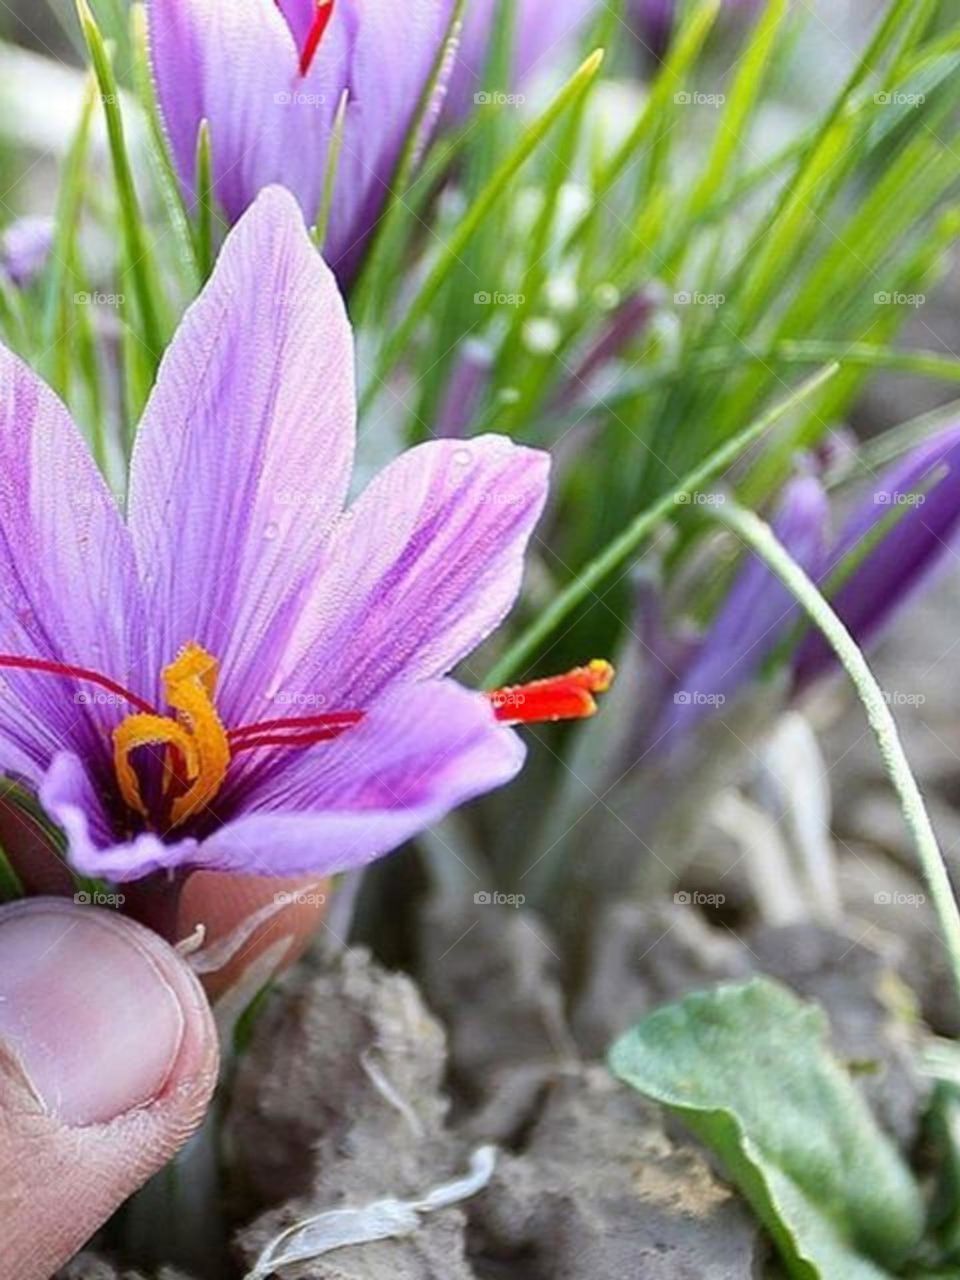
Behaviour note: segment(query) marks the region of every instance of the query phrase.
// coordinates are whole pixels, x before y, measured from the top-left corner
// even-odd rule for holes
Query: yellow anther
[[[115,770],[121,795],[132,810],[149,820],[131,755],[136,748],[151,745],[166,746],[163,789],[166,796],[175,783],[187,788],[174,797],[170,808],[169,825],[175,827],[192,817],[215,797],[223,783],[230,761],[229,740],[213,702],[218,673],[218,662],[198,644],[186,645],[177,659],[162,671],[166,701],[177,713],[177,718],[138,713],[126,717],[113,732]]]

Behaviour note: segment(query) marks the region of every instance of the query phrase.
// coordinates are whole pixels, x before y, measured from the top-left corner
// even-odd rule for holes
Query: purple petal
[[[55,757],[39,791],[39,798],[47,814],[62,827],[67,837],[70,865],[81,874],[121,882],[139,879],[156,871],[190,864],[196,854],[197,840],[189,839],[167,843],[154,833],[144,833],[128,841],[116,841],[109,818],[103,807],[100,788],[77,756],[66,752]]]
[[[312,246],[295,203],[287,193],[274,188],[264,193],[227,240],[210,283],[186,316],[165,357],[138,436],[132,464],[129,520],[155,631],[153,661],[157,673],[187,642],[197,642],[222,661],[219,707],[227,723],[238,723],[261,690],[298,616],[320,550],[342,510],[351,469],[356,428],[351,330],[333,278]]]
[[[894,521],[831,598],[835,610],[860,645],[869,644],[902,606],[928,581],[931,574],[951,560],[960,523],[960,426],[953,426],[929,439],[881,477],[864,502],[854,510],[831,553],[830,563],[819,577],[823,587],[851,551],[877,531],[883,521]],[[834,655],[818,631],[807,633],[796,654],[794,669],[796,686],[801,689],[835,665]],[[946,473],[931,485],[942,470]]]
[[[397,165],[447,30],[455,0],[343,0],[338,2],[307,85],[329,74],[327,68],[338,64],[350,96],[324,254],[341,280],[353,278],[364,249],[389,194]],[[349,53],[344,67],[326,41],[338,15],[349,35]]]
[[[521,768],[525,752],[518,735],[497,722],[487,699],[448,680],[395,686],[371,707],[364,721],[337,740],[269,761],[260,783],[237,806],[237,816],[204,842],[197,855],[204,866],[241,872],[274,875],[297,874],[304,870],[326,875],[369,863],[433,824],[462,803],[511,780]]]
[[[129,687],[143,684],[143,611],[130,539],[115,502],[64,406],[24,363],[0,347],[0,653],[53,660],[96,669]],[[0,669],[0,734],[4,768],[35,778],[57,751],[68,745],[104,757],[105,728],[116,723],[130,708],[102,699],[96,688],[66,678]]]
[[[292,94],[297,88],[297,49],[290,28],[273,0],[147,0],[151,62],[159,103],[176,165],[186,189],[193,191],[198,131],[203,118],[210,122],[217,198],[231,220],[237,219],[262,187],[282,177],[304,204],[316,208],[316,167],[323,157],[308,157],[301,130],[304,114],[274,101],[275,95]],[[282,175],[275,171],[281,158],[294,158],[299,150],[301,160]],[[319,113],[328,128],[336,103]]]
[[[404,142],[449,22],[452,0],[338,0],[306,78],[299,74],[299,58],[313,14],[306,0],[284,0],[282,10],[271,0],[149,0],[152,63],[160,103],[179,172],[188,190],[193,186],[197,130],[204,117],[210,122],[217,199],[234,222],[262,188],[278,182],[294,193],[309,223],[315,221],[319,208],[334,117],[344,89],[350,95],[324,254],[342,280],[355,273],[366,240],[382,208]]]
[[[588,18],[601,9],[598,0],[518,0],[514,6],[513,65],[511,88],[519,87],[528,76],[550,68]],[[499,0],[475,0],[467,6],[461,38],[449,84],[446,111],[450,119],[462,118],[473,108],[476,96],[490,90],[486,75],[494,33]]]
[[[703,640],[698,653],[673,690],[672,703],[664,708],[653,737],[663,746],[668,738],[689,733],[699,721],[732,698],[755,674],[798,617],[799,608],[793,597],[761,560],[750,553],[745,560],[723,605]],[[808,573],[817,574],[823,562],[829,509],[826,496],[818,480],[805,474],[791,481],[785,488],[772,523],[776,535],[793,557]]]
[[[45,216],[26,216],[18,219],[11,223],[0,236],[0,269],[17,289],[26,289],[33,283],[43,270],[49,258],[55,235],[55,223],[53,218]]]
[[[427,679],[448,672],[498,626],[513,604],[520,588],[526,546],[546,500],[549,465],[547,454],[513,445],[506,437],[488,435],[465,442],[435,441],[407,451],[377,476],[340,523],[325,553],[325,561],[285,660],[272,686],[277,697],[307,696],[326,710],[361,709],[393,680]]]

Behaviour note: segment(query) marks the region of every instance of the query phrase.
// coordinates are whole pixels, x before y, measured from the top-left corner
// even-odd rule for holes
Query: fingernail
[[[22,901],[0,909],[0,1040],[19,1062],[35,1095],[49,1113],[70,1127],[107,1122],[160,1096],[173,1070],[184,1038],[185,1020],[178,994],[164,973],[145,931],[119,916],[56,899]]]

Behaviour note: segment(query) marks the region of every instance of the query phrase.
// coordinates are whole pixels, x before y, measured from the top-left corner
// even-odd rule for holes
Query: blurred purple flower
[[[510,92],[520,86],[528,76],[551,65],[568,40],[578,32],[590,15],[599,11],[599,0],[515,0],[512,37],[513,63]],[[492,91],[486,80],[486,72],[494,38],[498,0],[468,0],[460,42],[456,55],[447,92],[446,114],[452,119],[463,118]]]
[[[24,216],[10,223],[0,235],[0,270],[15,288],[26,289],[33,283],[43,270],[49,258],[55,238],[55,223],[52,218],[44,216]]]
[[[752,552],[746,558],[716,616],[695,653],[670,690],[670,700],[662,709],[651,739],[663,750],[681,735],[687,735],[703,719],[728,703],[756,674],[798,616],[799,608],[790,593]],[[787,483],[771,523],[775,533],[800,565],[813,577],[819,574],[824,561],[829,510],[826,495],[818,479],[811,475],[801,475]]]
[[[467,799],[509,781],[522,765],[523,746],[489,699],[444,677],[503,620],[519,589],[526,545],[546,498],[548,458],[497,436],[423,444],[391,463],[352,505],[345,506],[354,452],[355,408],[352,335],[333,277],[312,246],[292,196],[276,188],[265,191],[227,239],[210,281],[185,318],[161,365],[133,453],[126,523],[64,407],[24,364],[0,348],[0,773],[28,788],[67,835],[69,861],[78,871],[124,882],[162,869],[197,867],[273,875],[339,872],[385,853]],[[600,682],[592,669],[551,683],[584,715]]]
[[[210,123],[216,197],[231,222],[236,220],[265,186],[279,182],[294,193],[308,222],[315,222],[320,207],[331,132],[342,93],[349,95],[324,254],[341,281],[350,279],[361,262],[364,246],[384,204],[398,160],[451,18],[452,0],[246,0],[147,0],[151,61],[161,109],[179,175],[188,193],[193,191],[198,130],[203,119]]]
[[[879,478],[830,545],[826,542],[828,511],[824,490],[813,476],[801,476],[787,484],[772,523],[779,540],[829,597],[835,610],[860,646],[868,646],[897,613],[953,555],[960,528],[960,428],[957,424],[927,440]],[[800,618],[799,608],[776,576],[752,554],[747,557],[713,623],[669,689],[650,738],[660,750],[666,748],[743,689]],[[818,631],[807,629],[791,661],[795,693],[837,668],[834,654]],[[851,555],[854,563],[845,571],[845,563]]]
[[[866,552],[831,597],[832,605],[860,645],[868,645],[934,573],[955,557],[954,546],[960,526],[960,424],[944,430],[917,447],[883,475],[846,522],[818,579],[822,589],[828,589],[830,579],[849,554],[861,546]],[[819,632],[809,631],[799,647],[794,662],[795,681],[798,690],[836,666],[833,654]],[[882,532],[883,521],[893,521],[887,532]]]

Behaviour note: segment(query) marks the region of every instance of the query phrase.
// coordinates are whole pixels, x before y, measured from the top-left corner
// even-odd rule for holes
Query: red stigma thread
[[[597,707],[594,694],[606,692],[610,688],[615,674],[612,665],[608,661],[596,659],[585,666],[574,669],[564,675],[549,677],[518,686],[510,686],[490,692],[488,696],[493,704],[497,719],[508,724],[536,723],[586,718],[595,714]]]
[[[305,77],[310,69],[333,12],[334,0],[318,0],[313,20],[300,56],[299,68],[301,76]]]
[[[73,665],[50,660],[12,655],[0,655],[0,668],[29,671],[66,677],[84,683],[94,684],[146,714],[159,714],[150,703],[134,694],[118,683],[96,671]]]
[[[604,660],[594,660],[564,674],[487,692],[498,721],[512,725],[588,718],[598,710],[594,694],[607,692],[615,676],[613,666]],[[365,712],[358,710],[343,710],[315,716],[278,718],[239,726],[228,730],[226,735],[231,754],[263,748],[302,748],[335,739],[364,720]],[[0,668],[54,675],[97,686],[146,715],[159,718],[160,714],[153,705],[102,673],[79,666],[41,658],[0,654]]]

